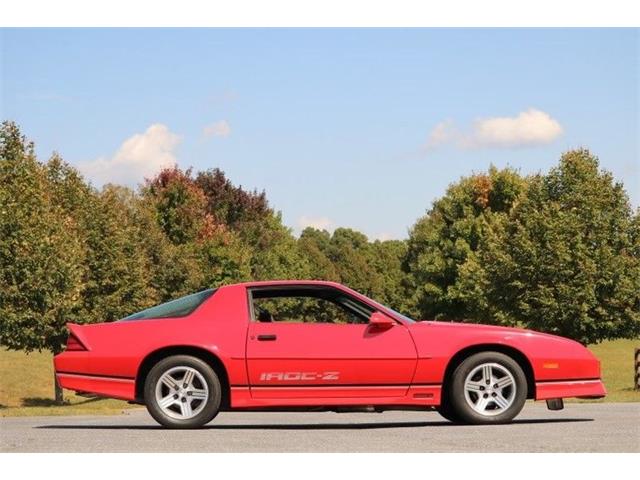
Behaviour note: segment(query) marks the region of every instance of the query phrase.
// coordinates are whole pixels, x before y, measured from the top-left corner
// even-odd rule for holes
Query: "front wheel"
[[[525,375],[518,363],[509,356],[496,352],[481,352],[467,358],[456,368],[453,374],[450,392],[451,406],[462,421],[473,424],[493,424],[510,422],[522,409],[527,397],[527,383]]]
[[[199,358],[183,355],[176,355],[161,360],[150,371],[146,379],[144,389],[145,403],[148,411],[157,422],[166,427],[173,428],[195,428],[203,426],[214,418],[218,413],[221,402],[221,385],[218,377],[212,368]]]

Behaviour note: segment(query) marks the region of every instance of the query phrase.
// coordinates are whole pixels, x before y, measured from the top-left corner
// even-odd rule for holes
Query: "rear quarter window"
[[[148,319],[153,319],[172,318],[188,316],[216,292],[216,289],[209,289],[192,294],[146,309],[123,318],[119,321],[124,321]]]

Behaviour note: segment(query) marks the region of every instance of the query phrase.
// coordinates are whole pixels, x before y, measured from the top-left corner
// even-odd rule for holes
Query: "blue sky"
[[[51,29],[31,30],[3,29],[0,34],[2,56],[0,117],[17,121],[27,136],[36,142],[38,156],[46,159],[54,149],[98,184],[110,180],[136,185],[149,172],[171,162],[198,170],[220,166],[236,184],[265,191],[272,205],[282,212],[285,223],[297,231],[303,225],[355,227],[373,238],[403,238],[416,219],[460,176],[488,169],[489,165],[517,167],[523,173],[546,171],[556,163],[562,152],[574,147],[587,146],[627,189],[635,207],[640,203],[639,30],[567,29],[295,29],[291,30],[177,29]]]

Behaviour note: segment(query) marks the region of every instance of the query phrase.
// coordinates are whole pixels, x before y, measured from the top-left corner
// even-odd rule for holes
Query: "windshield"
[[[156,319],[182,317],[190,314],[198,308],[201,304],[215,293],[216,289],[209,289],[196,293],[167,302],[130,315],[122,319],[121,321],[148,319]]]
[[[417,321],[405,315],[366,296],[352,289],[342,286],[347,290],[351,292],[357,297],[362,297],[371,305],[382,312],[386,312],[390,313],[394,316],[398,317],[402,320],[411,323],[415,323]]]
[[[396,310],[389,308],[391,307],[385,307],[389,310],[396,315],[404,320],[405,320],[410,323],[414,323],[417,321],[413,319],[396,311]]]

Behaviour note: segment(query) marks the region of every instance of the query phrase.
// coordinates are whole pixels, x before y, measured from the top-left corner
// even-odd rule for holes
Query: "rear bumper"
[[[583,398],[601,398],[606,396],[606,390],[604,385],[600,379],[585,379],[583,380],[552,381],[536,382],[536,400],[544,400],[548,399],[576,397]]]
[[[81,392],[87,392],[102,396],[130,401],[135,400],[135,379],[130,378],[110,377],[61,372],[57,372],[56,377],[60,386],[64,388]]]

